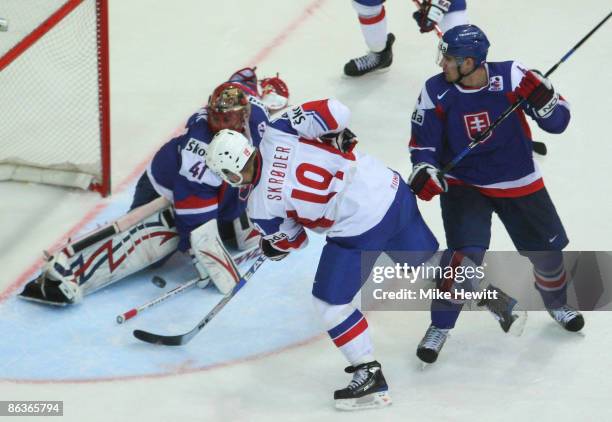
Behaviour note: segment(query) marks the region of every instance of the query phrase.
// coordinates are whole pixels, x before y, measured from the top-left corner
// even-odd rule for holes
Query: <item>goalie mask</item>
[[[223,129],[230,129],[236,131],[242,132],[250,115],[250,104],[246,95],[239,85],[235,83],[229,82],[217,87],[209,98],[208,107],[208,125],[211,130],[216,133]]]
[[[208,148],[206,155],[206,163],[209,168],[231,186],[236,187],[243,185],[243,177],[241,173],[249,160],[256,150],[250,141],[242,134],[233,130],[223,129],[214,136]]]

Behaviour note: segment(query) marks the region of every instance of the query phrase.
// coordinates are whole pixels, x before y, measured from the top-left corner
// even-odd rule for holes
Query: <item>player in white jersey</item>
[[[217,134],[210,145],[207,156],[207,165],[227,182],[235,186],[252,186],[247,208],[249,217],[262,234],[261,247],[268,259],[279,260],[287,256],[292,250],[304,247],[307,242],[306,228],[328,235],[321,255],[312,291],[315,308],[330,336],[351,365],[344,370],[354,375],[348,387],[334,392],[335,405],[342,410],[384,406],[391,402],[379,362],[375,360],[366,317],[351,303],[372,268],[362,268],[361,255],[363,251],[413,251],[411,265],[420,265],[438,250],[438,243],[420,215],[414,195],[398,174],[373,157],[352,151],[354,136],[347,128],[350,113],[347,107],[334,99],[310,102],[291,108],[269,124],[258,150],[238,132],[224,131]]]

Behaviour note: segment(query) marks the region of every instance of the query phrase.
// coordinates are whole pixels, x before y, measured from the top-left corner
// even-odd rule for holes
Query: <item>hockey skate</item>
[[[430,326],[418,346],[416,354],[419,359],[424,362],[430,364],[435,362],[448,336],[449,329],[443,329],[430,325]]]
[[[584,318],[580,312],[567,305],[565,305],[558,308],[551,309],[547,309],[548,312],[553,319],[566,330],[572,332],[577,332],[581,330],[584,326]]]
[[[345,368],[345,373],[353,373],[353,378],[347,387],[334,392],[335,408],[343,410],[357,410],[382,407],[389,405],[392,401],[388,393],[388,387],[382,372],[380,363],[373,361],[355,367],[351,366]]]
[[[66,254],[59,253],[52,257],[45,254],[47,261],[43,267],[39,276],[27,283],[22,291],[18,296],[23,299],[48,305],[60,306],[64,306],[78,302],[82,299],[81,289],[72,277],[72,272],[68,263]]]
[[[345,64],[344,71],[345,75],[354,77],[359,76],[378,70],[388,68],[392,63],[393,55],[392,50],[392,46],[395,40],[394,34],[388,33],[385,49],[380,52],[369,52],[365,55],[351,60]]]
[[[510,333],[516,336],[520,336],[524,329],[527,318],[527,313],[524,311],[518,311],[514,309],[517,304],[516,300],[504,292],[500,289],[493,286],[488,286],[487,291],[495,293],[496,299],[484,299],[478,302],[477,306],[484,307],[490,311],[498,322],[505,333]]]
[[[55,280],[51,279],[43,273],[40,276],[26,284],[23,290],[18,296],[22,299],[48,305],[59,306],[65,306],[74,303],[76,300],[76,293],[77,289],[67,287],[65,282]]]

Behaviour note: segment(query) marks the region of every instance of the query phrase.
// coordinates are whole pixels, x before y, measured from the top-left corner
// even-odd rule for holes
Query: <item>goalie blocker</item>
[[[123,217],[76,240],[69,240],[68,244],[51,256],[45,253],[47,259],[39,275],[27,284],[19,296],[23,299],[50,305],[62,306],[80,302],[84,296],[122,279],[167,257],[177,249],[179,238],[175,225],[173,211],[168,201],[163,198],[159,198],[131,211]],[[205,287],[211,279],[223,294],[231,290],[239,278],[235,263],[221,241],[217,229],[216,220],[211,220],[191,233],[194,263],[199,274],[204,280],[198,286]]]

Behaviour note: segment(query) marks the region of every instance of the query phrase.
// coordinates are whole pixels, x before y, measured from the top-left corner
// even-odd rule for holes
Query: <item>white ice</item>
[[[1,381],[18,377],[0,372],[1,400],[64,400],[64,420],[82,421],[133,420],[151,421],[270,420],[391,420],[498,421],[537,420],[542,421],[611,420],[612,363],[609,355],[612,317],[606,312],[587,313],[584,334],[566,334],[543,313],[532,312],[522,338],[504,336],[491,318],[483,313],[464,313],[436,364],[422,370],[414,351],[429,322],[428,312],[376,312],[368,315],[378,359],[382,362],[394,402],[390,408],[342,415],[333,409],[332,391],[348,383],[343,358],[325,335],[265,355],[207,369],[161,377],[106,381]],[[410,1],[390,0],[386,4],[391,29],[397,37],[394,63],[389,72],[355,79],[341,77],[343,63],[365,51],[355,14],[348,0],[228,0],[221,2],[186,0],[169,3],[140,0],[110,1],[113,188],[123,194],[152,153],[206,100],[213,87],[241,66],[257,64],[260,77],[280,72],[290,87],[293,102],[335,96],[353,109],[352,128],[360,137],[360,148],[382,159],[405,176],[410,168],[407,146],[411,111],[424,80],[438,71],[434,64],[436,41],[434,34],[420,35],[411,17],[414,7]],[[611,27],[609,22],[552,75],[553,83],[571,104],[573,120],[565,134],[554,136],[534,129],[536,139],[547,143],[549,154],[539,160],[549,190],[575,250],[612,250],[612,203],[610,199],[608,121],[612,104],[609,80]],[[32,358],[54,365],[54,373],[96,360],[95,350],[76,336],[64,348],[56,338],[48,348],[22,334],[26,330],[52,330],[57,324],[40,317],[35,323],[18,318],[29,309],[21,302],[9,307],[18,284],[36,265],[41,253],[68,235],[85,215],[112,202],[95,194],[31,184],[1,183],[0,188],[0,294],[11,291],[11,297],[4,299],[0,338],[5,344],[18,333],[20,352],[0,355],[2,369]],[[557,0],[468,1],[470,20],[483,28],[491,41],[490,60],[517,59],[544,72],[557,61],[610,10],[606,2]],[[221,335],[208,345],[204,331],[181,351],[143,350],[142,359],[161,354],[221,353],[239,340],[242,315],[228,308],[225,322],[235,328],[225,344]],[[312,314],[307,286],[312,276],[286,268],[281,270],[303,288],[279,288],[277,301],[291,300]],[[82,326],[95,330],[115,314],[93,310],[86,301],[82,306]],[[426,220],[438,238],[444,239],[438,202],[419,204]],[[499,221],[494,222],[492,250],[513,250],[513,246]],[[264,322],[244,329],[265,343],[266,336],[279,336]],[[117,340],[120,347],[135,347],[126,329],[107,341]],[[147,318],[168,318],[169,303],[151,311]]]

